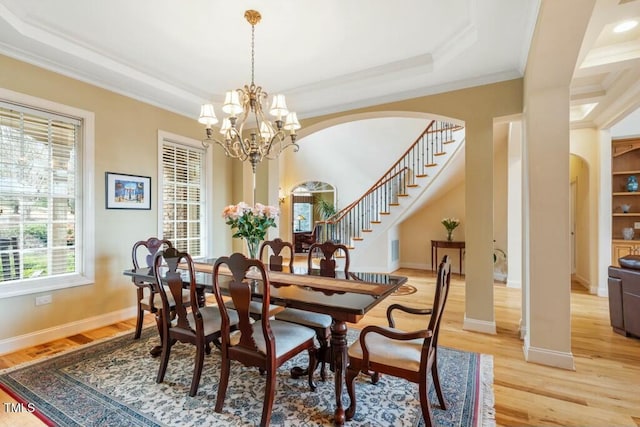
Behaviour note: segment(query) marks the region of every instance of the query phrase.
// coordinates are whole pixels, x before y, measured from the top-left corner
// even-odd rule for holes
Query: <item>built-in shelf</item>
[[[640,176],[640,138],[631,138],[622,140],[616,140],[612,142],[612,224],[612,264],[617,265],[618,258],[630,254],[640,254],[640,229],[636,229],[636,224],[640,225],[640,191],[631,192],[626,190],[628,177],[634,175]],[[625,227],[634,229],[634,239],[626,240],[622,238],[622,231]],[[623,205],[629,205],[624,207],[632,212],[623,213]]]
[[[630,170],[628,171],[618,171],[612,172],[612,175],[629,175],[640,174],[640,170]]]

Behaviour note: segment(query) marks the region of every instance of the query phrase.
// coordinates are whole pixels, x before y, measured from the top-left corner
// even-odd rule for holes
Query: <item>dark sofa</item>
[[[640,256],[634,255],[629,255],[619,259],[620,267],[610,266],[608,270],[608,285],[610,318],[612,327],[615,332],[627,336],[631,335],[640,338]]]

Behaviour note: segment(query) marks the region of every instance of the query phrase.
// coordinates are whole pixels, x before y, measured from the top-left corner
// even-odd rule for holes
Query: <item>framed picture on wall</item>
[[[126,209],[151,210],[151,178],[143,176],[107,172],[105,173],[106,209]]]

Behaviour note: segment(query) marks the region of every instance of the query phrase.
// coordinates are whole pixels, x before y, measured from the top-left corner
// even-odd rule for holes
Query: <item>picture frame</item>
[[[113,172],[105,172],[105,201],[106,209],[120,209],[147,210],[151,210],[151,178],[146,176],[133,175]]]

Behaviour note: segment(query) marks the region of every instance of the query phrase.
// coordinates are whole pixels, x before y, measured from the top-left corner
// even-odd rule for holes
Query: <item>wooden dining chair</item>
[[[341,269],[348,275],[350,260],[349,250],[344,244],[336,243],[330,241],[326,241],[322,243],[315,243],[310,246],[307,261],[308,272],[314,268],[313,261],[319,259],[315,256],[320,253],[319,262],[320,275],[327,277],[334,277],[339,268],[336,259],[340,258],[343,262]]]
[[[214,343],[219,346],[222,324],[220,310],[215,306],[199,305],[197,295],[194,264],[190,255],[185,252],[180,252],[174,248],[168,248],[163,251],[159,251],[154,255],[153,269],[156,282],[155,287],[162,300],[159,316],[163,324],[162,351],[156,382],[161,383],[164,379],[170,356],[171,349],[176,341],[192,344],[196,347],[193,375],[189,392],[189,396],[195,396],[198,390],[205,354],[210,352],[210,343]],[[189,284],[190,303],[188,307],[183,304],[177,304],[172,310],[170,296],[175,301],[181,298],[185,279]],[[238,314],[232,310],[227,310],[225,315],[227,322],[227,333],[238,324]],[[173,309],[175,313],[175,320],[171,313]]]
[[[346,373],[346,384],[351,403],[345,413],[347,421],[352,419],[356,411],[355,379],[361,371],[369,376],[373,371],[372,382],[377,383],[380,373],[402,378],[418,384],[419,396],[422,413],[426,426],[434,425],[428,397],[429,385],[428,379],[430,372],[441,409],[446,409],[446,403],[441,387],[437,364],[437,353],[439,330],[450,286],[450,263],[448,255],[445,255],[438,268],[436,287],[433,306],[427,309],[413,308],[394,303],[386,309],[389,327],[367,326],[361,332],[359,338],[348,349],[349,364]],[[430,319],[426,329],[408,332],[396,329],[392,313],[395,309],[414,315],[429,315]]]
[[[152,283],[145,282],[141,280],[134,279],[133,282],[136,287],[137,307],[137,318],[134,339],[140,339],[145,311],[156,314],[157,310],[161,303]],[[132,248],[132,261],[134,269],[139,269],[142,265],[151,269],[153,264],[153,258],[158,251],[164,248],[169,248],[173,247],[172,243],[166,239],[160,239],[156,237],[151,237],[147,239],[135,242]],[[161,336],[161,323],[156,315],[157,326]],[[170,299],[170,306],[172,310],[175,305],[174,299]],[[183,294],[185,301],[188,301],[188,291]],[[142,248],[146,249],[143,252]]]
[[[263,263],[256,259],[249,259],[240,253],[235,253],[229,257],[218,258],[214,265],[214,293],[222,315],[222,351],[221,373],[215,409],[219,414],[222,410],[229,381],[231,360],[236,360],[246,366],[255,367],[266,374],[266,384],[260,426],[269,425],[276,388],[276,371],[284,363],[303,351],[307,350],[309,359],[308,384],[312,391],[316,388],[313,378],[316,362],[316,350],[313,330],[296,324],[270,319],[268,308],[270,301],[270,283]],[[250,306],[252,295],[253,280],[246,278],[247,271],[253,267],[261,277],[263,289],[263,311],[260,321],[252,321],[250,314]],[[232,322],[232,313],[224,304],[221,289],[221,281],[225,282],[225,287],[236,308],[238,317],[239,340],[235,345],[231,345],[230,329]],[[231,273],[231,277],[221,274],[221,268],[228,267]]]
[[[264,262],[265,253],[269,258],[265,264],[270,271],[284,271],[284,255],[288,255],[289,260],[287,264],[288,272],[293,272],[293,267],[295,255],[293,244],[285,241],[279,238],[275,238],[274,240],[263,241],[259,250],[259,259]]]
[[[326,381],[326,362],[331,360],[331,356],[329,344],[331,333],[332,317],[326,314],[312,312],[304,310],[292,308],[286,308],[276,315],[276,319],[290,322],[306,326],[311,328],[316,332],[316,336],[319,343],[318,358],[320,362],[320,373],[322,381]],[[335,256],[339,251],[345,258],[345,274],[348,274],[349,264],[349,250],[345,245],[328,242],[312,244],[307,255],[307,272],[311,273],[313,266],[313,262],[314,252],[318,251],[322,253],[322,258],[320,258],[320,275],[327,277],[335,277],[336,273],[336,267]],[[294,378],[303,373],[298,371],[292,371]]]
[[[260,244],[258,259],[263,260],[264,254],[270,247],[274,255],[269,256],[268,266],[269,270],[278,271],[283,271],[283,258],[281,254],[285,247],[289,249],[290,258],[289,267],[289,271],[293,271],[293,246],[288,242],[283,241],[279,238],[277,238],[272,241],[264,241]],[[255,320],[259,320],[262,314],[262,301],[252,301],[250,307],[251,316]],[[271,304],[269,307],[269,316],[272,317],[276,315],[285,309],[283,306]],[[229,300],[224,303],[229,308],[234,309],[233,301]]]

